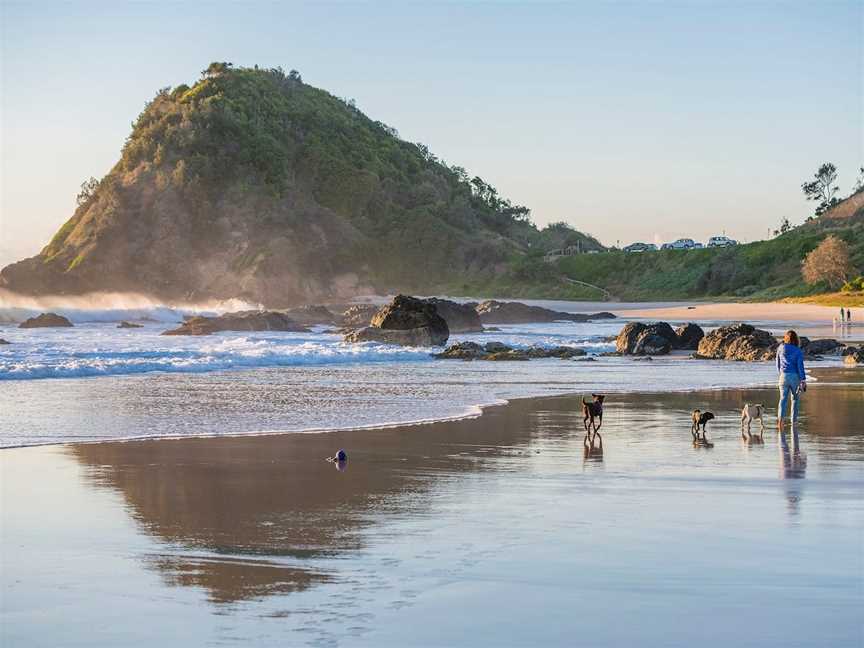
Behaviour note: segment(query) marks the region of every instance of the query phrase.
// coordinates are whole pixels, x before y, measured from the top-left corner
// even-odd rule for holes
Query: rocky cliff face
[[[214,63],[194,85],[160,91],[140,115],[116,165],[106,177],[83,186],[78,209],[38,256],[7,266],[0,274],[1,287],[27,294],[75,294],[96,291],[133,291],[170,299],[240,298],[278,308],[376,291],[431,290],[465,275],[491,272],[512,254],[520,252],[537,231],[527,220],[527,210],[502,199],[490,185],[440,161],[424,146],[400,140],[392,128],[366,117],[356,107],[279,70],[245,69]]]

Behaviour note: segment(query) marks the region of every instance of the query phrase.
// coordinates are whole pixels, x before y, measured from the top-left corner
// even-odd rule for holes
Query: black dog
[[[603,403],[605,399],[605,395],[599,394],[592,394],[593,401],[589,402],[582,398],[582,404],[583,422],[586,433],[585,442],[591,439],[590,443],[592,447],[596,438],[600,437],[600,445],[602,449],[602,436],[600,436],[598,431],[602,425],[603,411]]]
[[[697,409],[692,412],[691,436],[692,435],[694,444],[697,443],[707,444],[708,442],[706,436],[706,426],[709,421],[715,418],[714,414],[710,412],[702,412]],[[702,430],[700,437],[700,426]]]

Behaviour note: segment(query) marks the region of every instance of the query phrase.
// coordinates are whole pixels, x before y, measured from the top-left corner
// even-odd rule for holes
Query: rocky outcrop
[[[163,332],[162,335],[207,335],[222,331],[273,331],[302,332],[307,331],[306,327],[299,325],[283,313],[275,311],[241,311],[232,313],[227,313],[217,317],[195,316],[187,319],[179,328]]]
[[[675,334],[678,341],[674,348],[686,350],[697,350],[700,342],[705,335],[703,329],[695,323],[687,323],[675,329]]]
[[[449,328],[446,321],[438,313],[435,305],[424,300],[404,295],[398,295],[391,302],[380,309],[373,317],[369,326],[347,332],[344,338],[346,342],[355,342],[372,341],[410,346],[443,346],[449,337]]]
[[[480,360],[489,361],[522,361],[534,359],[551,358],[568,359],[585,356],[586,352],[581,349],[563,346],[546,347],[534,346],[524,349],[514,348],[499,342],[489,342],[484,345],[471,341],[454,344],[448,347],[445,351],[434,356],[439,359]]]
[[[658,322],[647,324],[640,322],[630,322],[623,328],[616,339],[616,353],[623,355],[661,355],[668,354],[678,343],[678,335],[667,322]]]
[[[11,344],[11,343],[4,339],[0,338],[0,345],[7,345]]]
[[[733,360],[740,361],[761,361],[770,360],[775,357],[778,342],[769,331],[757,329],[751,325],[742,323],[720,327],[707,334],[699,344],[696,356],[700,358]]]
[[[142,328],[143,325],[123,320],[117,326],[117,328],[124,329],[138,328]]]
[[[827,355],[838,356],[842,354],[846,346],[835,339],[829,339],[811,340],[805,337],[800,338],[801,347],[805,354],[813,356],[818,356]]]
[[[598,319],[611,319],[616,317],[612,313],[604,312],[592,314],[567,313],[529,305],[518,302],[505,302],[494,300],[488,300],[477,304],[476,309],[483,324],[504,324],[537,323],[560,321],[585,322]]]
[[[342,315],[342,326],[348,328],[356,328],[369,326],[372,318],[378,311],[380,307],[372,304],[359,304],[351,306],[344,311]]]
[[[860,348],[851,348],[850,352],[844,355],[844,364],[848,366],[864,366],[864,345]]]
[[[461,304],[450,300],[435,298],[431,298],[426,301],[435,305],[438,313],[447,322],[450,333],[460,333],[479,332],[483,331],[483,326],[479,315],[475,308],[475,304],[471,303]]]
[[[336,315],[323,305],[306,305],[304,306],[288,309],[285,313],[290,319],[298,324],[306,326],[321,325],[334,325],[338,322]]]
[[[71,327],[74,325],[65,317],[50,312],[48,313],[43,313],[35,317],[29,318],[19,325],[19,328],[32,328],[55,327]]]

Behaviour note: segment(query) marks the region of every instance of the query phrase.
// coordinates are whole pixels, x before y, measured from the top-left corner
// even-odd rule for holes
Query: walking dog
[[[692,411],[692,418],[691,433],[694,445],[711,445],[706,436],[706,426],[709,421],[715,418],[714,414],[708,411],[702,412],[698,409]],[[700,433],[700,426],[701,428],[701,436]]]
[[[590,437],[590,444],[593,448],[596,437],[600,439],[600,446],[602,449],[602,436],[599,435],[599,430],[602,425],[603,411],[603,403],[605,399],[605,395],[601,394],[592,394],[592,401],[588,402],[583,397],[582,402],[583,423],[586,431],[585,442],[587,443]]]
[[[742,438],[746,439],[748,437],[752,436],[750,432],[751,424],[753,420],[758,420],[760,424],[760,436],[764,433],[765,425],[764,426],[763,416],[764,408],[762,404],[748,404],[750,403],[744,405],[741,415],[741,420]],[[744,430],[745,422],[747,427],[746,436]]]

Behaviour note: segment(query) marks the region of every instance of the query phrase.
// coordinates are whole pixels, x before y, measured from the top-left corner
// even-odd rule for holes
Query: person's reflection
[[[778,444],[780,451],[780,478],[786,481],[786,496],[789,513],[793,515],[798,515],[802,491],[802,483],[797,481],[805,478],[807,461],[806,454],[800,451],[799,437],[797,428],[793,422],[790,434],[792,441],[791,452],[786,436],[783,432],[778,433]]]

